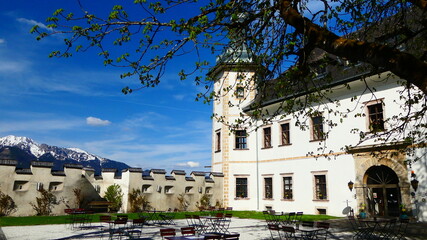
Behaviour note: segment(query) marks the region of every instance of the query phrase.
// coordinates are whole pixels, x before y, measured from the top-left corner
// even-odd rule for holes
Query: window
[[[217,130],[215,133],[215,152],[217,152],[221,151],[221,134],[220,130]]]
[[[173,186],[165,186],[165,188],[164,189],[166,194],[170,194],[174,193],[173,188]]]
[[[385,129],[384,124],[384,120],[382,103],[375,103],[377,104],[368,105],[367,107],[368,111],[369,123],[369,131],[371,132],[375,132],[384,131]]]
[[[188,194],[192,194],[193,192],[193,187],[189,186],[190,187],[185,187],[185,193]]]
[[[292,182],[292,177],[290,176],[286,176],[288,177],[283,177],[283,187],[284,189],[283,194],[284,192],[283,199],[285,199],[289,200],[293,199]]]
[[[43,183],[38,182],[36,186],[36,190],[41,191],[43,188],[44,190]]]
[[[265,127],[267,128],[263,128],[264,140],[264,148],[270,148],[272,147],[271,136],[271,127]]]
[[[28,181],[15,181],[14,183],[13,190],[16,191],[24,191],[28,190]]]
[[[248,183],[247,178],[236,178],[236,198],[247,198],[248,196]]]
[[[208,194],[212,194],[212,187],[206,187],[205,189],[205,193]]]
[[[326,200],[327,198],[327,194],[326,179],[326,175],[316,175],[314,176],[315,180],[315,199],[318,200]]]
[[[264,198],[267,199],[272,199],[273,197],[273,182],[271,177],[267,178],[264,178],[264,189],[265,187],[264,191],[265,195]]]
[[[144,184],[143,186],[142,184],[142,193],[151,193],[152,192],[151,187],[152,186],[148,184]]]
[[[247,149],[247,139],[246,130],[237,130],[235,134],[235,148],[238,149]]]
[[[237,85],[236,90],[236,92],[235,93],[237,98],[244,98],[245,90],[243,86],[239,85]]]
[[[290,143],[290,124],[288,123],[284,123],[280,125],[281,127],[281,145],[289,145]]]
[[[312,140],[315,141],[322,140],[324,139],[323,124],[323,117],[321,116],[311,117],[312,131],[311,133],[312,135]]]
[[[62,182],[50,182],[49,185],[49,191],[61,191],[62,189],[62,184],[63,186]]]
[[[326,209],[320,208],[317,209],[318,215],[326,215],[327,213]]]

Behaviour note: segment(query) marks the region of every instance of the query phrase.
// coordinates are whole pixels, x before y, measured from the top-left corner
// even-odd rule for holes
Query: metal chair
[[[393,235],[393,239],[398,239],[398,240],[402,239],[406,239],[405,237],[408,224],[409,224],[409,218],[405,219],[400,219],[399,221],[398,228],[397,226],[396,230]]]
[[[226,240],[239,240],[240,234],[238,233],[235,233],[231,234],[227,234],[223,236],[223,239]]]
[[[136,237],[140,237],[142,233],[142,229],[145,223],[145,218],[139,218],[137,219],[133,219],[132,222],[131,226],[126,230],[126,234],[128,235],[130,239],[132,239]]]
[[[347,216],[347,217],[354,232],[353,239],[368,239],[372,237],[373,232],[374,228],[372,227],[364,226],[359,224],[355,218],[356,217],[349,215],[351,216]]]
[[[322,229],[317,232],[317,235],[316,240],[326,240],[329,234],[329,231],[330,223],[326,222],[317,222],[316,225],[316,227]]]
[[[176,236],[176,230],[173,228],[163,228],[165,229],[160,229],[160,234],[162,238],[163,239],[165,238],[163,237],[170,236]]]
[[[269,230],[271,235],[271,239],[282,239],[282,237],[280,231],[280,226],[277,224],[268,224],[267,227]]]
[[[296,231],[294,227],[290,226],[282,226],[281,230],[283,231],[284,239],[288,240],[291,239],[302,239],[301,237],[296,234]]]
[[[181,230],[181,235],[184,236],[192,236],[196,234],[195,228],[193,227],[182,227]]]
[[[221,235],[217,234],[208,234],[210,235],[205,235],[204,238],[204,240],[212,240],[221,239],[222,237]]]

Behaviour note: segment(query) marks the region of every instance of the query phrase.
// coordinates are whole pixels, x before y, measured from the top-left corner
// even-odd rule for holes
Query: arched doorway
[[[371,214],[375,216],[399,216],[399,205],[401,201],[401,195],[399,185],[399,179],[396,173],[390,168],[381,164],[380,166],[373,166],[368,169],[365,174],[364,181],[367,187],[367,194],[368,208]]]

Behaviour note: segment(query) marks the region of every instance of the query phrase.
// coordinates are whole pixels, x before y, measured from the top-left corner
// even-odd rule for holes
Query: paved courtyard
[[[108,233],[103,230],[103,225],[99,223],[93,223],[91,227],[84,229],[74,228],[74,229],[67,225],[48,225],[26,226],[2,227],[3,237],[0,231],[0,240],[47,240],[45,239],[54,240],[85,239],[91,240],[92,239],[109,239]],[[240,239],[245,240],[262,240],[271,239],[269,230],[266,227],[265,221],[250,219],[245,219],[233,218],[230,227],[230,232],[237,232],[241,234]],[[345,224],[345,220],[340,223],[339,221],[331,223],[331,235],[328,239],[352,239],[352,233]],[[141,239],[148,240],[160,240],[159,230],[162,226],[155,226],[144,226],[142,233]],[[427,239],[427,235],[423,232],[416,230],[415,237],[407,238],[412,240]],[[176,225],[172,225],[171,227],[178,229],[187,225],[186,220],[176,220]]]

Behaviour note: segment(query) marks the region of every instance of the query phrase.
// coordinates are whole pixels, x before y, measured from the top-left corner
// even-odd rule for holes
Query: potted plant
[[[359,214],[360,218],[366,218],[366,211],[365,213],[366,208],[366,204],[361,204],[359,210]]]
[[[407,213],[407,209],[405,205],[404,204],[400,204],[399,206],[400,210],[400,219],[407,219],[408,217]]]

